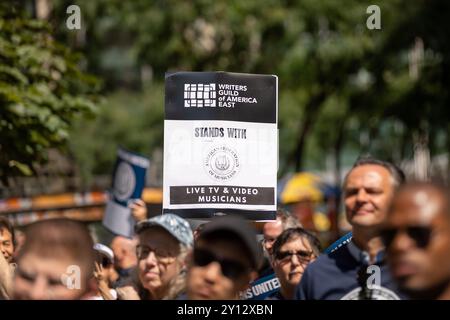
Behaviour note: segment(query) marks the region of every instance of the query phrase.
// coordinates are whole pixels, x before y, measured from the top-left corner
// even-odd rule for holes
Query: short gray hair
[[[292,215],[289,211],[282,209],[278,209],[277,211],[276,218],[281,221],[283,231],[289,229],[302,227],[302,225],[296,217]]]
[[[357,159],[353,166],[349,171],[345,177],[343,186],[345,187],[346,185],[349,174],[357,167],[365,165],[375,165],[383,167],[389,172],[393,180],[394,189],[398,189],[401,185],[405,183],[406,179],[404,172],[397,166],[389,162],[382,160],[377,159],[370,156],[365,156]]]

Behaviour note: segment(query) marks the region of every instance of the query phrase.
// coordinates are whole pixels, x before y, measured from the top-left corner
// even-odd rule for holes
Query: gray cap
[[[166,214],[160,215],[140,222],[136,225],[135,230],[136,234],[140,233],[144,230],[151,227],[158,226],[163,228],[167,231],[173,236],[181,243],[187,246],[193,246],[193,234],[189,224],[186,220],[174,214],[168,213]]]

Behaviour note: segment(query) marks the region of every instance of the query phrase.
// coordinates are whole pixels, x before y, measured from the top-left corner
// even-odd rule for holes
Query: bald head
[[[135,241],[121,236],[116,236],[112,241],[110,246],[114,253],[115,261],[115,265],[117,269],[127,269],[135,266],[137,262],[135,254]]]
[[[392,272],[402,288],[413,297],[428,299],[439,298],[447,288],[450,295],[450,219],[448,190],[430,183],[421,182],[406,185],[400,188],[394,197],[381,233],[387,248],[388,257]]]
[[[414,182],[406,185],[400,188],[393,199],[389,212],[389,216],[388,220],[392,223],[399,219],[402,221],[405,220],[421,224],[430,224],[433,219],[447,220],[447,223],[450,223],[449,197],[448,190],[440,186],[425,182]]]
[[[293,216],[289,212],[281,210],[278,210],[277,213],[276,220],[272,222],[268,222],[264,224],[263,228],[264,244],[265,249],[268,254],[272,254],[272,248],[273,244],[279,235],[285,230],[291,228],[295,228],[302,227],[301,223]]]

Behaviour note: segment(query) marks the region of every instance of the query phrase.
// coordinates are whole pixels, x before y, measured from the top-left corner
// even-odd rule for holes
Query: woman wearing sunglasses
[[[276,275],[280,282],[281,288],[269,296],[267,300],[288,300],[294,298],[295,288],[300,281],[304,271],[308,264],[316,259],[320,252],[320,244],[318,239],[312,234],[302,228],[291,228],[286,230],[278,237],[273,246],[272,265]]]
[[[187,281],[187,299],[216,300],[233,300],[239,298],[239,294],[247,288],[252,280],[256,278],[257,274],[255,270],[260,266],[262,258],[262,251],[256,239],[256,234],[254,229],[244,220],[237,217],[225,216],[208,223],[199,235],[192,254],[188,257],[189,267]]]
[[[138,243],[136,247],[136,254],[138,261],[137,269],[138,279],[137,289],[130,286],[117,289],[119,297],[119,299],[132,299],[153,300],[174,299],[183,294],[185,287],[186,274],[185,269],[185,259],[193,244],[193,234],[188,222],[182,218],[176,215],[169,213],[139,222],[136,227],[136,232],[138,239]]]

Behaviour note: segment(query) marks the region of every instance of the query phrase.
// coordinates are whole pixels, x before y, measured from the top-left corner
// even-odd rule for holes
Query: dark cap
[[[234,234],[244,245],[250,255],[250,261],[252,266],[255,270],[259,268],[262,262],[262,249],[256,239],[257,235],[255,229],[244,219],[237,216],[228,215],[226,216],[217,218],[206,224],[204,228],[200,233],[199,238],[207,238],[214,235],[215,233],[224,232]]]

